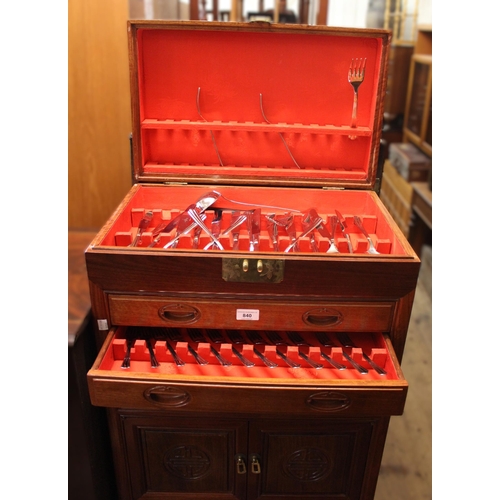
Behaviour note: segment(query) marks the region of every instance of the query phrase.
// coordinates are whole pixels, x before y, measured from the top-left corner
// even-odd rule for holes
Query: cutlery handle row
[[[115,359],[124,359],[121,368],[125,369],[132,368],[135,361],[151,361],[151,368],[157,368],[163,363],[173,363],[180,368],[190,364],[196,364],[201,366],[212,365],[219,365],[229,369],[233,364],[250,368],[257,366],[265,366],[271,369],[281,367],[293,368],[308,368],[316,370],[327,368],[338,370],[353,369],[364,375],[374,370],[379,374],[383,375],[370,357],[360,348],[333,347],[329,346],[287,345],[276,345],[248,343],[236,344],[223,342],[213,343],[208,341],[196,343],[180,340],[174,341],[168,340],[145,341],[139,338],[134,342],[115,339],[113,345]],[[378,362],[383,365],[381,361],[382,357],[377,353]]]

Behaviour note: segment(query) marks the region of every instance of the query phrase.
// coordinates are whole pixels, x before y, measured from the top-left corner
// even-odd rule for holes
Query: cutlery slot
[[[354,217],[358,216],[378,252],[384,255],[407,255],[407,250],[388,219],[388,215],[371,193],[365,192],[321,191],[316,189],[301,190],[291,189],[275,191],[270,188],[246,188],[244,192],[235,187],[224,186],[212,188],[222,194],[214,204],[203,211],[205,217],[204,224],[210,229],[217,208],[222,210],[219,238],[224,251],[233,251],[233,231],[223,232],[229,228],[233,212],[237,210],[242,214],[257,207],[261,207],[259,241],[259,252],[284,253],[293,240],[284,222],[287,215],[292,217],[297,245],[294,253],[318,253],[331,257],[339,254],[328,252],[332,243],[329,238],[315,229],[313,233],[319,252],[314,252],[311,245],[310,234],[302,238],[304,214],[313,207],[323,222],[323,228],[332,233],[331,218],[337,211],[341,212],[346,224],[346,229],[352,241],[354,255],[367,255],[368,244],[366,238],[354,222]],[[179,250],[205,252],[205,247],[213,241],[203,229],[200,234],[198,245],[193,249],[195,228],[180,236],[176,247],[163,248],[179,234],[175,223],[191,203],[195,203],[208,192],[209,187],[191,186],[173,188],[137,185],[133,187],[134,195],[117,210],[113,222],[101,237],[96,247],[128,247],[137,235],[140,222],[148,211],[152,211],[153,217],[148,227],[144,228],[139,241],[130,251],[144,250],[167,253]],[[238,228],[240,243],[237,252],[250,252],[248,224],[245,220]],[[333,238],[341,254],[349,254],[346,238],[338,224]],[[267,223],[273,217],[278,221],[276,235],[279,247],[275,250]]]
[[[356,347],[343,347],[337,335],[332,332],[273,332],[281,339],[273,343],[266,332],[237,332],[241,340],[237,343],[231,342],[232,333],[225,330],[216,331],[221,336],[219,341],[213,342],[209,340],[213,334],[210,330],[197,329],[205,339],[201,342],[193,342],[189,329],[176,329],[119,327],[113,337],[100,365],[100,370],[133,373],[156,373],[166,375],[192,375],[232,377],[302,379],[312,378],[346,380],[363,378],[363,380],[397,380],[399,376],[398,368],[395,364],[385,336],[381,333],[350,334],[350,338]],[[127,350],[127,338],[134,339],[130,354],[130,368],[124,370],[121,366]],[[368,374],[360,375],[346,359],[344,351],[357,363],[368,370]],[[146,337],[150,339],[155,356],[160,366],[152,369],[150,355],[146,343]],[[376,364],[387,371],[387,375],[380,375],[372,368],[364,356],[369,356]],[[324,354],[335,362],[347,366],[343,370],[333,367],[323,356]],[[248,360],[256,366],[247,367],[235,353],[234,348]],[[275,368],[270,368],[254,350],[256,348],[269,362],[279,365]],[[316,371],[303,356],[304,354],[313,362],[323,365],[322,369]],[[200,364],[190,351],[189,346],[208,364],[204,365]],[[300,368],[293,369],[283,357],[278,354],[277,349],[291,362],[299,364]],[[229,362],[232,366],[223,367],[216,353]],[[172,350],[184,362],[182,366],[177,365]],[[298,343],[291,340],[293,333],[299,336],[302,341]]]
[[[391,254],[391,241],[387,238],[382,238],[376,235],[377,217],[365,214],[360,216],[375,247],[382,254]],[[138,230],[138,225],[143,215],[147,210],[143,208],[133,209],[131,214],[132,226],[129,231],[116,231],[114,241],[116,246],[128,246],[133,240]],[[353,248],[355,254],[365,254],[368,249],[368,241],[352,221],[354,216],[346,213],[345,217],[349,230],[349,234]],[[301,216],[296,214],[293,219],[297,237],[297,243],[293,250],[303,253],[312,253],[311,241],[309,236],[302,237]],[[261,215],[261,224],[262,230],[259,236],[259,251],[268,252],[275,252],[272,241],[265,229],[268,214],[273,212],[268,212]],[[250,237],[244,222],[240,227],[239,244],[238,251],[246,252],[250,251]],[[278,252],[285,252],[291,241],[284,228],[279,225],[277,234],[278,246]],[[140,239],[137,243],[137,247],[148,248],[155,238],[151,230],[156,223],[152,223],[142,234]],[[193,249],[194,243],[194,229],[188,234],[180,236],[175,249]],[[160,233],[159,238],[153,248],[161,249],[176,236],[176,230]],[[327,237],[315,232],[314,237],[320,253],[327,253],[331,243]],[[340,253],[349,253],[347,240],[338,229],[333,236]],[[170,210],[170,218],[165,219],[160,218],[165,211],[157,210],[152,210],[158,221],[169,222],[180,214],[181,210]],[[217,237],[225,250],[232,250],[233,239],[230,233]],[[207,234],[202,232],[199,237],[198,249],[203,249],[213,241]],[[221,232],[230,225],[231,211],[225,210],[221,222]],[[209,227],[214,217],[213,213],[208,213],[207,219],[203,222]],[[320,215],[327,226],[332,214],[325,213]],[[285,214],[277,214],[278,217]]]

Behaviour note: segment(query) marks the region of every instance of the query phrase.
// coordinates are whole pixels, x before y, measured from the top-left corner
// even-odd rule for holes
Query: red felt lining
[[[157,361],[161,364],[158,368],[152,368],[145,340],[137,338],[131,350],[130,368],[126,371],[134,373],[149,373],[187,375],[288,379],[312,379],[371,380],[399,380],[399,376],[389,354],[382,333],[365,333],[349,334],[356,347],[344,347],[337,341],[338,347],[326,347],[320,344],[316,338],[314,332],[300,332],[301,337],[313,346],[279,345],[257,345],[257,349],[265,354],[268,359],[278,364],[278,368],[270,369],[253,351],[254,345],[249,342],[235,346],[245,357],[255,363],[255,367],[246,368],[232,351],[232,346],[230,342],[212,345],[224,358],[233,364],[229,367],[223,367],[211,351],[209,342],[196,343],[189,340],[189,344],[210,364],[203,366],[198,364],[192,355],[188,351],[188,340],[168,341],[186,365],[178,367],[166,345],[166,340],[151,340]],[[119,327],[99,367],[101,370],[124,371],[121,367],[126,349],[126,327]],[[368,370],[367,374],[360,374],[347,360],[343,354],[344,349],[356,362]],[[387,372],[387,376],[378,374],[363,357],[363,351],[376,363]],[[299,351],[304,352],[314,361],[323,365],[323,369],[315,370],[299,355]],[[339,370],[333,367],[320,355],[322,351],[335,361],[346,366],[346,370]],[[294,370],[275,352],[277,348],[293,361],[302,366]],[[326,334],[333,340],[337,337],[331,332]],[[282,338],[287,338],[285,332],[279,332]]]
[[[382,39],[378,37],[354,37],[336,33],[284,33],[199,29],[193,30],[171,29],[139,29],[137,37],[138,98],[141,133],[141,171],[146,174],[176,174],[180,165],[187,174],[214,175],[213,170],[221,166],[217,153],[217,149],[223,166],[233,170],[236,176],[254,175],[268,176],[271,169],[273,175],[305,178],[311,175],[309,171],[319,171],[327,180],[367,179],[373,146],[374,119],[378,101],[377,97],[382,49]],[[353,89],[346,78],[352,58],[366,58],[365,79],[359,90],[357,131],[350,128],[353,100]],[[301,169],[297,169],[284,144],[284,140]],[[211,133],[216,141],[216,151]]]
[[[214,204],[224,209],[222,220],[222,230],[229,226],[232,209],[246,210],[254,206],[233,203],[260,204],[276,208],[262,208],[261,221],[260,252],[274,251],[266,227],[266,214],[274,213],[278,216],[291,209],[303,212],[310,208],[315,208],[326,223],[330,233],[329,217],[335,214],[335,209],[339,210],[345,218],[355,255],[367,255],[368,242],[353,222],[353,215],[359,215],[376,248],[383,255],[407,255],[400,241],[395,236],[390,224],[369,192],[331,191],[314,189],[230,187],[213,187],[224,196]],[[125,207],[116,216],[101,245],[127,247],[134,238],[140,221],[147,210],[153,210],[153,218],[149,227],[144,231],[138,247],[146,249],[152,240],[152,231],[162,221],[168,222],[184,211],[189,204],[193,203],[212,189],[206,186],[182,186],[177,187],[157,186],[137,186],[137,191]],[[341,253],[348,253],[347,241],[337,226],[335,240]],[[245,223],[241,225],[240,252],[248,251],[249,247],[247,228]],[[176,229],[166,233],[161,233],[159,242],[153,250],[162,249],[176,234]],[[279,229],[279,250],[283,252],[290,242],[289,238],[283,227]],[[177,249],[191,250],[193,233],[180,238]],[[329,241],[316,231],[315,237],[323,256],[329,246]],[[300,252],[311,252],[309,237],[299,239]],[[294,219],[298,238],[301,234],[301,213],[295,213]],[[231,250],[231,239],[228,235],[221,238],[221,242],[226,250]],[[200,250],[210,241],[209,236],[202,232],[199,246]],[[210,225],[214,211],[206,210],[206,224]],[[326,254],[332,256],[337,254]]]

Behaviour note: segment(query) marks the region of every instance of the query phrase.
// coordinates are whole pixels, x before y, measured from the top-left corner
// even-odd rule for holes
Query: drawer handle
[[[323,411],[338,411],[343,410],[347,408],[351,405],[351,400],[346,396],[344,394],[327,391],[324,392],[316,393],[309,396],[306,401],[309,406],[316,410]]]
[[[317,309],[306,312],[303,316],[303,320],[306,324],[314,326],[319,326],[330,327],[339,324],[343,318],[341,313],[337,311],[333,310],[334,311],[324,308],[320,309]]]
[[[246,466],[244,458],[246,458],[242,455],[236,455],[235,460],[236,458],[236,465],[237,473],[240,474],[246,474],[247,470],[246,471]]]
[[[164,320],[171,322],[177,323],[188,324],[196,321],[200,316],[200,311],[192,306],[180,304],[174,304],[165,306],[159,309],[159,316]]]
[[[161,386],[155,386],[144,391],[144,395],[145,399],[152,403],[163,406],[174,407],[185,406],[190,402],[191,398],[190,394],[175,387]]]

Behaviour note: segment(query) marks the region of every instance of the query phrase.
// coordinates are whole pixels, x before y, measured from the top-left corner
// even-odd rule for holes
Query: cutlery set
[[[302,212],[290,210],[279,213],[275,211],[264,212],[261,206],[243,211],[227,208],[215,207],[215,203],[222,195],[215,190],[205,195],[167,222],[162,221],[149,233],[145,232],[151,223],[153,210],[148,210],[145,215],[139,222],[137,232],[130,247],[138,247],[145,246],[149,248],[176,249],[182,240],[182,248],[210,250],[247,250],[251,252],[270,251],[287,253],[291,252],[338,253],[355,253],[380,254],[373,239],[377,219],[371,216],[364,216],[365,222],[369,220],[371,233],[367,230],[361,217],[357,215],[345,217],[339,210],[334,210],[334,214],[321,217],[315,207]],[[175,230],[175,237],[171,234]]]
[[[154,345],[157,341],[164,341],[166,350],[177,367],[181,367],[193,362],[202,366],[217,363],[226,368],[231,367],[236,359],[245,367],[253,368],[259,360],[268,368],[288,367],[292,369],[307,368],[319,370],[328,365],[337,370],[353,369],[363,375],[367,375],[371,369],[380,375],[386,375],[387,371],[370,357],[372,347],[366,348],[366,340],[360,345],[354,343],[348,334],[344,332],[333,333],[315,332],[307,336],[307,341],[300,333],[293,331],[282,332],[268,331],[262,332],[252,331],[204,329],[188,329],[182,330],[157,327],[128,327],[125,333],[125,353],[121,367],[128,370],[131,366],[131,358],[136,340],[144,340],[149,356],[152,369],[161,366],[156,357]],[[182,359],[179,351],[189,355]],[[233,353],[235,360],[231,356],[226,353]],[[329,365],[324,364],[321,360],[325,360]],[[285,363],[280,365],[279,360]]]

